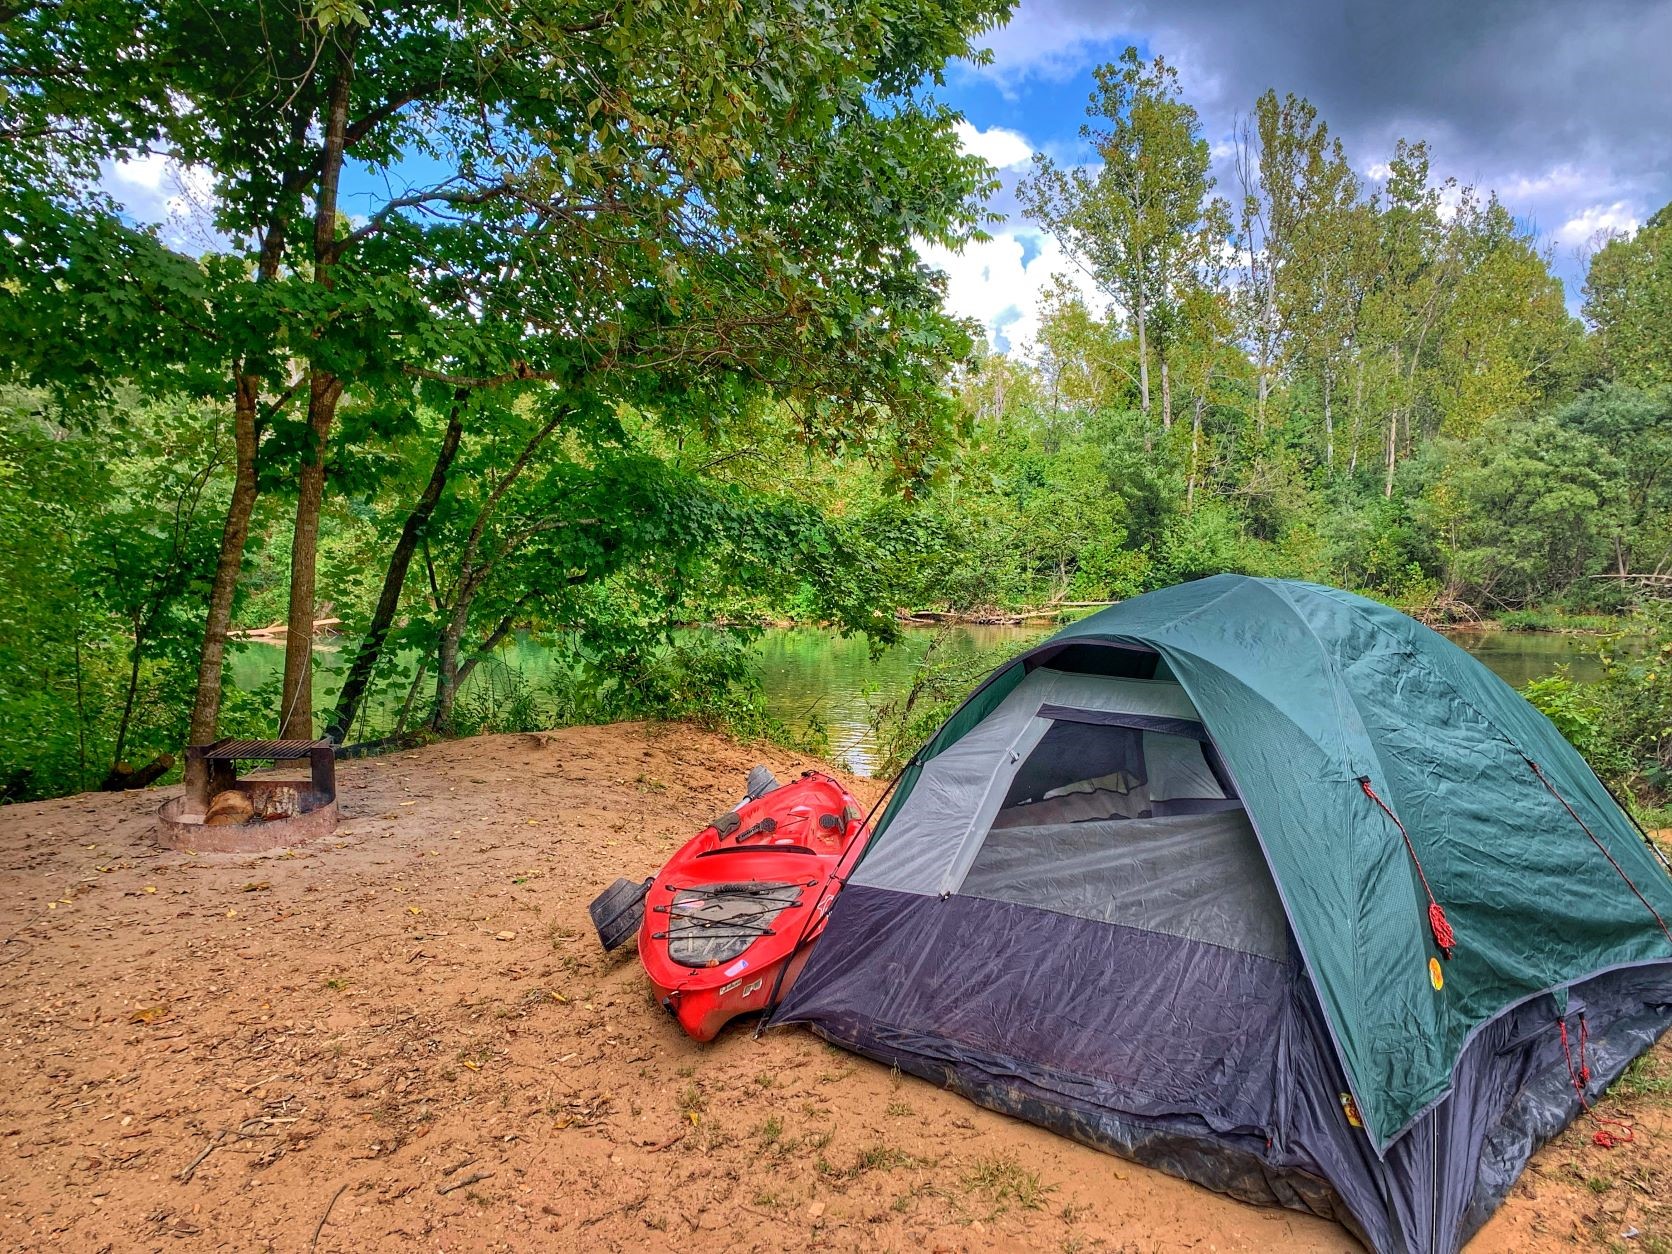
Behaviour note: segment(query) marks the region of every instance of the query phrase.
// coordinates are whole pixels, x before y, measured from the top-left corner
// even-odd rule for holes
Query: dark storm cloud
[[[1361,171],[1387,156],[1398,136],[1431,140],[1437,171],[1499,191],[1507,203],[1563,248],[1581,243],[1588,227],[1642,218],[1672,198],[1672,0],[1521,0],[1419,0],[1415,2],[1292,0],[1098,3],[1094,0],[1023,0],[1009,27],[992,35],[997,78],[1076,76],[1129,41],[1165,55],[1179,66],[1187,93],[1203,112],[1210,139],[1221,140],[1266,87],[1309,97],[1343,140]]]

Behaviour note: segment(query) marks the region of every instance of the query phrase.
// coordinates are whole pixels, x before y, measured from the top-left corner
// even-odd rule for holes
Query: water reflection
[[[935,634],[935,629],[910,629],[903,640],[873,659],[863,638],[842,639],[815,627],[769,631],[762,642],[764,687],[770,712],[792,726],[802,727],[815,717],[827,728],[832,757],[866,774],[876,762],[869,722],[873,705],[906,687]],[[1552,634],[1474,631],[1455,633],[1451,638],[1514,686],[1553,672],[1565,663],[1577,679],[1588,680],[1600,674],[1592,638]],[[986,651],[1004,645],[1015,651],[1050,634],[1050,628],[979,626],[948,627],[945,650]]]
[[[903,639],[874,658],[864,637],[843,638],[820,628],[771,629],[761,640],[763,687],[770,712],[793,727],[805,727],[815,719],[827,729],[832,758],[866,774],[876,762],[870,726],[873,706],[904,690],[938,631],[945,633],[944,651],[987,652],[1003,646],[1013,652],[1051,633],[1048,627],[958,626],[907,629]],[[1515,687],[1567,664],[1575,677],[1583,682],[1599,675],[1594,639],[1549,633],[1459,632],[1451,637]],[[515,670],[529,683],[538,686],[552,663],[552,650],[535,637],[519,636],[505,646],[494,664],[477,671],[484,678]],[[233,682],[248,691],[275,680],[282,668],[283,648],[257,644],[237,651],[231,664]],[[349,653],[340,641],[322,646],[316,660],[315,703],[322,716],[331,708]],[[373,720],[382,724],[392,722],[404,692],[396,690],[374,702]],[[416,658],[403,658],[408,675]]]

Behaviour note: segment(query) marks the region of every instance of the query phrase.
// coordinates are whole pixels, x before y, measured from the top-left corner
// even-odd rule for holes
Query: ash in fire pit
[[[187,748],[184,795],[164,803],[159,812],[160,845],[209,852],[251,852],[282,847],[332,832],[339,821],[334,772],[334,748],[330,740],[304,741],[224,739],[208,745]],[[309,780],[238,779],[236,773],[237,761],[295,761],[305,759],[311,763]]]

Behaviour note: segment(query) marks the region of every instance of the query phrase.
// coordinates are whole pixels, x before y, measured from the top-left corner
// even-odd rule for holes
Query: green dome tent
[[[832,1040],[954,1087],[977,1100],[1233,1194],[1335,1216],[1380,1250],[1452,1250],[1492,1212],[1532,1152],[1672,1023],[1672,878],[1652,847],[1555,727],[1502,681],[1446,639],[1387,607],[1338,590],[1298,582],[1219,576],[1137,597],[1078,622],[991,675],[908,766],[807,967],[772,1021],[807,1023]]]

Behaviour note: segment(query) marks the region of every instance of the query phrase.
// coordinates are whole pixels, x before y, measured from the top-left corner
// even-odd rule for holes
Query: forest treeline
[[[1113,598],[1220,571],[1307,577],[1369,592],[1412,609],[1489,616],[1534,605],[1611,611],[1633,603],[1672,572],[1672,205],[1631,236],[1602,240],[1589,261],[1581,318],[1574,317],[1536,235],[1490,194],[1433,178],[1422,142],[1400,143],[1372,185],[1308,103],[1268,93],[1253,104],[1237,138],[1237,187],[1215,188],[1201,127],[1169,67],[1133,55],[1102,71],[1085,133],[1102,163],[1067,171],[1041,158],[1022,190],[1030,212],[1064,244],[1081,273],[1049,295],[1032,359],[987,357],[968,375],[962,392],[974,427],[928,502],[947,561],[920,593],[1002,605]]]
[[[515,631],[544,632],[566,659],[540,717],[699,716],[760,728],[746,628],[786,616],[889,639],[901,608],[977,609],[1117,598],[1223,569],[1324,579],[1422,610],[1482,615],[1528,606],[1609,612],[1649,600],[1672,568],[1672,211],[1597,248],[1577,319],[1534,234],[1488,194],[1432,178],[1422,143],[1402,143],[1368,184],[1307,102],[1267,94],[1238,136],[1237,187],[1215,187],[1199,121],[1166,62],[1129,55],[1101,71],[1085,134],[1100,160],[1082,169],[1040,161],[1021,189],[1026,212],[1061,241],[1084,279],[1052,292],[1030,354],[996,355],[943,307],[944,279],[922,262],[924,244],[957,247],[984,227],[994,171],[962,151],[936,84],[1009,9],[1008,0],[920,0],[813,8],[486,0],[447,4],[106,0],[67,11],[26,1],[0,17],[0,600],[0,784],[9,798],[141,783],[170,770],[182,744],[228,733],[373,739],[394,732],[476,730],[470,678]],[[129,220],[103,190],[112,162],[165,158],[208,188],[214,232],[193,249]],[[239,628],[286,624],[284,677],[275,691],[242,691],[227,678]],[[340,618],[352,665],[332,708],[315,710],[312,646],[316,618]]]

